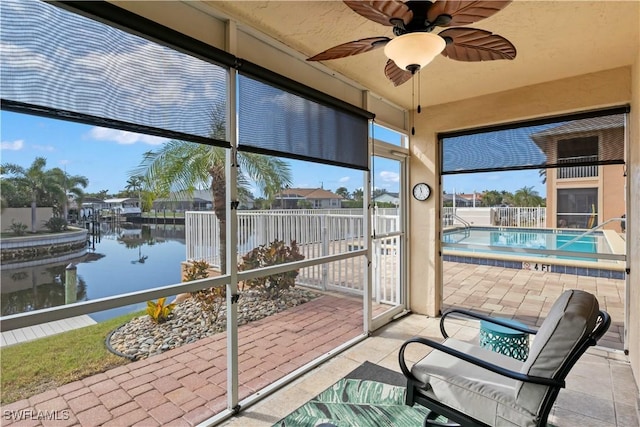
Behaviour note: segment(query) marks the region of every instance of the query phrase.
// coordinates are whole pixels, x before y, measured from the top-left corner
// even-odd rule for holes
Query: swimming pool
[[[469,227],[448,229],[443,232],[442,244],[444,260],[502,267],[538,270],[601,277],[622,278],[624,274],[624,254],[616,253],[612,250],[609,239],[619,238],[615,233],[596,231],[585,235],[585,230],[543,229],[524,229],[509,227]]]

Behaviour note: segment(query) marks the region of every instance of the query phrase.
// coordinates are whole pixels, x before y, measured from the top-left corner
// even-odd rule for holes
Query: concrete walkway
[[[97,322],[87,315],[82,315],[29,327],[21,328],[1,333],[0,340],[0,347],[6,346],[37,339],[75,329],[96,324]]]

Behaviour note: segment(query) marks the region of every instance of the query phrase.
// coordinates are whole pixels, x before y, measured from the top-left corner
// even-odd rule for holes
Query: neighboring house
[[[473,207],[473,200],[466,197],[460,194],[450,194],[446,193],[448,194],[443,194],[442,199],[444,206],[459,207]]]
[[[480,193],[461,193],[456,195],[456,198],[462,198],[466,201],[470,201],[471,203],[470,207],[481,207],[482,205],[482,194]]]
[[[80,210],[78,213],[78,220],[84,220],[95,217],[95,213],[99,212],[103,209],[107,209],[107,206],[102,199],[94,197],[85,197],[82,201],[82,205]]]
[[[141,215],[140,199],[136,198],[114,198],[112,199],[105,199],[103,202],[102,209],[107,211],[111,214],[126,216],[132,216]]]
[[[213,198],[211,190],[195,190],[190,194],[186,192],[181,192],[171,193],[168,198],[159,198],[153,201],[153,210],[158,211],[163,211],[163,210],[184,212],[185,211],[204,211],[213,209]],[[254,199],[249,196],[244,200],[240,201],[239,209],[253,209],[254,205]]]
[[[276,194],[273,204],[273,208],[278,209],[297,209],[301,207],[297,204],[301,201],[308,202],[309,207],[313,209],[335,209],[340,208],[343,197],[330,191],[320,188],[288,188]]]
[[[191,193],[183,192],[178,192],[172,193],[166,198],[160,198],[153,200],[152,209],[156,211],[178,211],[180,212],[193,210],[197,211],[208,210],[212,210],[213,206],[211,190],[195,190]]]
[[[376,203],[388,203],[392,204],[396,207],[400,206],[400,202],[399,193],[383,193],[374,199],[375,204]]]
[[[250,196],[246,196],[245,198],[240,200],[239,206],[238,209],[243,210],[255,209],[255,202],[254,198]]]
[[[618,115],[578,120],[535,133],[531,137],[547,156],[547,164],[568,165],[546,170],[547,195],[546,199],[547,215],[547,223],[548,227],[591,228],[612,218],[618,218],[625,214],[625,187],[624,166],[619,164],[606,165],[588,164],[599,161],[624,158],[624,115]],[[613,222],[603,228],[621,231],[619,222]],[[580,166],[570,166],[578,162]]]

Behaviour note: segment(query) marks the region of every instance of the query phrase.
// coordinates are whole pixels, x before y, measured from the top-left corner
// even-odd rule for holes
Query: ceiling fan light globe
[[[417,32],[413,33],[408,33],[397,37],[388,42],[384,48],[385,55],[395,63],[399,68],[408,70],[415,69],[416,65],[420,69],[428,64],[439,54],[443,51],[446,46],[445,40],[441,37],[435,34],[423,32]]]

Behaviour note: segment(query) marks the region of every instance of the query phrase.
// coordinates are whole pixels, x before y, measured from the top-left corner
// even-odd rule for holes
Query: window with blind
[[[249,151],[323,163],[364,170],[368,169],[368,119],[360,115],[350,113],[321,103],[245,75],[240,75],[238,82],[239,91],[238,106],[239,149]]]
[[[3,108],[28,113],[39,114],[172,138],[226,146],[224,129],[212,132],[211,115],[218,105],[226,103],[228,71],[223,67],[150,40],[44,2],[34,1],[3,0],[0,27],[2,42],[1,69],[1,95]]]

